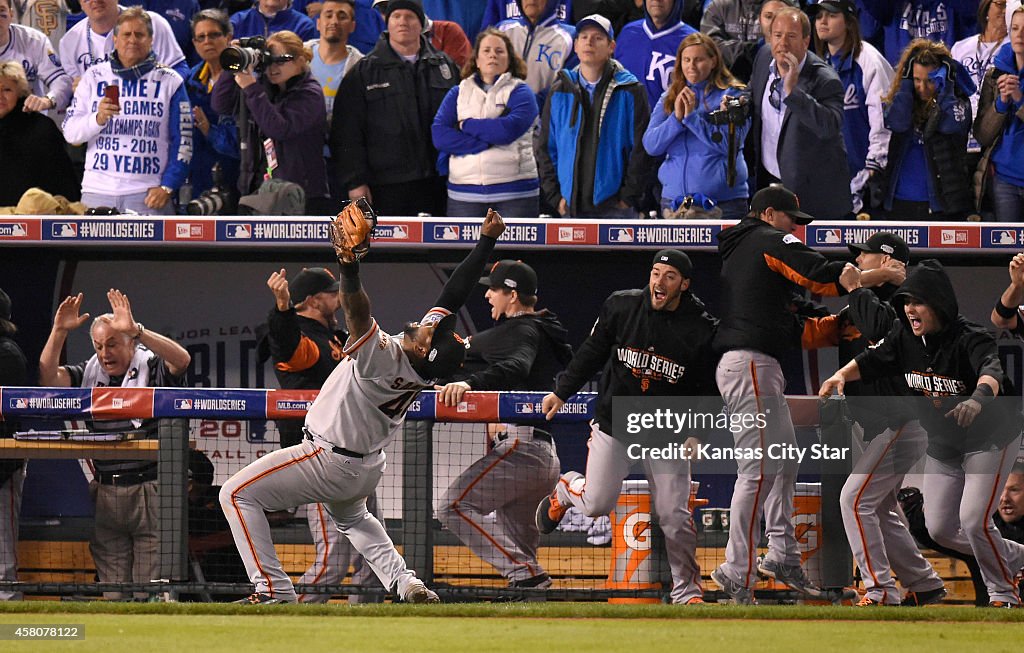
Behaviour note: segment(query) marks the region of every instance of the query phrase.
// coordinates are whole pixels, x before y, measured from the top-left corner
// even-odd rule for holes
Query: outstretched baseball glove
[[[369,203],[364,197],[347,203],[342,210],[331,222],[329,233],[331,241],[339,261],[343,263],[352,263],[360,260],[368,253],[372,234],[377,222],[377,217]]]

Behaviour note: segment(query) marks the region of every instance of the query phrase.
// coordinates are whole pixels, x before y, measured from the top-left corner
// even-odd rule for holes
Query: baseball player
[[[295,590],[276,553],[265,513],[310,503],[324,503],[342,533],[362,555],[387,589],[411,603],[439,602],[438,596],[418,579],[395,548],[379,520],[367,511],[366,500],[375,490],[386,465],[383,450],[400,433],[406,412],[421,390],[432,387],[437,379],[452,375],[465,359],[465,343],[455,332],[456,312],[471,292],[504,226],[500,216],[492,211],[485,219],[478,244],[453,273],[436,303],[419,322],[410,322],[399,336],[384,334],[371,316],[369,298],[360,283],[358,258],[368,249],[373,214],[365,200],[348,204],[332,226],[332,239],[341,264],[341,299],[349,334],[342,362],[334,369],[307,413],[302,443],[266,455],[235,474],[221,489],[220,499],[237,547],[256,590],[245,602],[253,604],[295,603]]]
[[[992,520],[1000,493],[1021,443],[1021,416],[1011,401],[996,401],[997,396],[1016,393],[1003,370],[994,336],[958,314],[958,304],[949,279],[938,260],[925,260],[913,270],[891,300],[900,320],[880,343],[856,356],[823,384],[819,394],[823,397],[842,392],[849,381],[877,379],[899,374],[914,397],[927,398],[913,404],[928,435],[924,482],[924,512],[930,535],[938,544],[976,556],[993,607],[1016,607],[1021,604],[1014,578],[1024,564],[1024,546],[1002,538]]]
[[[511,588],[548,588],[552,581],[536,559],[540,536],[534,521],[534,508],[557,481],[560,465],[550,432],[532,425],[495,424],[491,430],[494,446],[453,481],[438,505],[437,518],[478,556],[493,566],[508,580]],[[437,387],[442,403],[455,407],[469,390],[551,390],[555,376],[573,357],[565,329],[552,312],[537,309],[537,275],[531,267],[521,261],[501,260],[479,282],[488,287],[486,294],[493,318],[500,323],[471,337],[465,368],[456,377],[462,379]],[[482,518],[493,511],[497,515],[494,522]]]
[[[338,329],[336,314],[340,307],[339,283],[332,273],[324,268],[304,268],[290,283],[285,269],[272,273],[266,283],[275,299],[275,305],[268,314],[266,337],[259,342],[259,359],[273,358],[275,374],[281,387],[287,389],[320,389],[341,358],[347,333]],[[316,550],[314,561],[299,580],[299,584],[335,585],[342,582],[354,557],[356,571],[353,575],[353,583],[362,585],[374,582],[372,572],[361,561],[348,542],[340,533],[323,504],[306,505],[306,518]],[[299,444],[303,436],[301,419],[277,420],[282,448]],[[331,598],[328,593],[299,594],[298,602],[325,603]],[[368,497],[368,509],[379,518],[374,494]]]
[[[908,469],[924,456],[928,436],[904,400],[891,398],[907,396],[908,391],[902,377],[886,377],[873,383],[853,382],[846,386],[847,402],[866,446],[841,492],[840,502],[847,538],[867,591],[857,604],[861,607],[904,604],[918,606],[939,602],[946,594],[942,580],[923,556],[898,512],[897,493]],[[878,232],[863,243],[848,245],[861,271],[888,271],[892,276],[881,286],[854,288],[849,295],[850,304],[836,315],[817,321],[831,324],[829,340],[839,348],[839,362],[845,362],[884,338],[898,317],[888,300],[904,280],[911,251],[902,238],[892,233]],[[905,599],[901,599],[896,583],[896,576],[908,591]]]
[[[543,397],[542,408],[549,421],[590,378],[603,369],[595,419],[591,423],[586,476],[574,471],[563,474],[552,492],[540,502],[535,515],[540,532],[551,533],[572,505],[590,517],[608,514],[614,507],[630,467],[626,444],[612,435],[612,401],[615,396],[653,397],[682,395],[697,397],[717,396],[712,381],[711,343],[717,322],[705,309],[704,304],[690,291],[692,265],[686,253],[668,249],[659,251],[653,259],[648,288],[615,292],[606,300],[591,333],[557,381],[555,391]],[[701,604],[703,595],[696,552],[697,536],[689,509],[690,469],[688,460],[674,461],[664,467],[644,458],[644,468],[651,490],[653,508],[666,540],[673,585],[669,594],[673,604]],[[683,445],[692,449],[700,443],[692,436]]]
[[[758,428],[759,419],[743,419],[743,427],[732,432],[737,449],[762,452],[762,456],[741,458],[731,504],[731,516],[725,562],[711,573],[711,578],[737,603],[753,603],[752,586],[759,571],[803,593],[813,589],[800,563],[792,516],[798,462],[794,458],[782,459],[766,456],[769,450],[787,450],[777,445],[796,445],[794,429],[784,393],[786,382],[778,358],[800,347],[803,325],[791,308],[798,285],[823,295],[836,296],[843,291],[838,278],[848,265],[852,281],[860,277],[853,265],[829,261],[795,237],[796,226],[809,224],[813,218],[800,210],[798,197],[781,185],[771,185],[753,195],[750,215],[719,235],[725,311],[713,344],[722,355],[716,371],[716,382],[732,416],[764,416],[768,427]],[[762,510],[770,543],[768,553],[760,563],[755,563]]]

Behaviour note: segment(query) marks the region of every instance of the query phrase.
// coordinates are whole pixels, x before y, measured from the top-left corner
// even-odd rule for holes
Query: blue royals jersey
[[[642,19],[626,24],[616,40],[615,57],[624,67],[635,75],[646,88],[649,106],[653,107],[670,84],[676,58],[676,52],[682,39],[697,31],[685,23],[677,22],[658,32],[652,32],[650,20]]]

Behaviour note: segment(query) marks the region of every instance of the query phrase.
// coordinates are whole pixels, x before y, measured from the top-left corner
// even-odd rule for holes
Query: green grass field
[[[986,651],[1020,651],[1024,611],[965,608],[887,609],[796,606],[617,606],[567,603],[498,605],[476,604],[426,606],[389,605],[347,606],[267,606],[262,608],[219,604],[138,604],[25,602],[0,604],[0,624],[85,625],[85,641],[2,641],[0,651],[144,651],[204,653],[208,651],[282,652],[415,651],[451,653],[462,651],[524,652],[529,651],[601,652],[703,651],[839,651],[843,653],[891,651]]]

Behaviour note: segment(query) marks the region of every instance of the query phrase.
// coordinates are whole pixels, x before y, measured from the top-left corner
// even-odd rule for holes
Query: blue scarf
[[[156,65],[156,60],[155,53],[151,51],[144,60],[133,66],[126,67],[121,64],[118,53],[115,50],[111,55],[110,61],[112,72],[121,79],[130,80],[138,80],[153,70]]]
[[[1005,43],[997,52],[993,58],[992,66],[996,69],[1008,73],[1017,74],[1021,76],[1021,88],[1024,89],[1024,70],[1018,70],[1015,54],[1013,51],[1010,43]]]

